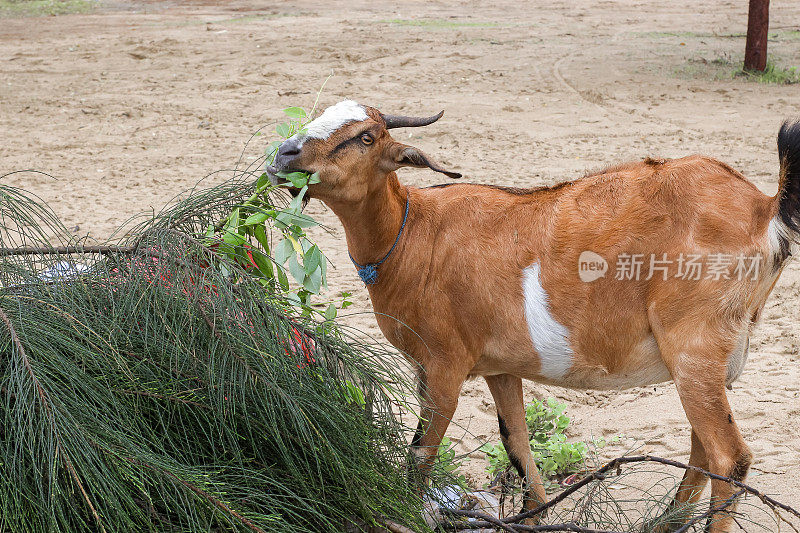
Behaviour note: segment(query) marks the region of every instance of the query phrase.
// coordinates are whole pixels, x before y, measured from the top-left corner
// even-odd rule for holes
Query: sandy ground
[[[743,55],[747,2],[714,0],[708,2],[637,0],[622,2],[567,1],[540,3],[454,1],[422,2],[353,1],[341,8],[326,2],[111,2],[89,15],[0,20],[0,172],[31,168],[47,171],[59,180],[31,175],[11,176],[5,182],[23,186],[46,198],[76,233],[104,237],[131,215],[161,205],[211,171],[233,167],[251,131],[280,117],[283,106],[312,104],[317,89],[330,72],[334,73],[320,100],[324,107],[347,96],[392,113],[422,114],[446,109],[446,116],[436,126],[402,133],[402,141],[417,145],[475,181],[517,186],[553,184],[613,162],[647,156],[676,157],[695,152],[712,155],[735,166],[767,193],[775,193],[778,165],[774,140],[780,122],[800,109],[799,85],[765,85],[727,77]],[[729,397],[743,433],[756,456],[749,481],[788,504],[800,505],[800,437],[796,429],[800,407],[799,323],[800,263],[789,265],[769,302],[752,342],[750,362]],[[569,403],[572,439],[624,435],[622,443],[599,451],[608,458],[629,447],[679,460],[688,459],[689,429],[672,384],[618,392],[583,392],[526,384],[527,396],[553,396]],[[356,306],[345,322],[380,338],[367,295],[348,260],[341,228],[333,214],[317,202],[308,209],[333,231],[316,235],[332,261],[330,286],[353,293]],[[499,440],[494,408],[485,384],[480,379],[466,384],[452,433],[462,453],[476,449],[484,440]],[[800,65],[800,2],[773,1],[771,52],[782,65]],[[442,181],[435,173],[407,169],[400,178],[408,184],[427,185]],[[484,482],[482,453],[473,453],[466,469],[475,482]],[[246,161],[262,153],[267,139],[261,138],[246,152]]]

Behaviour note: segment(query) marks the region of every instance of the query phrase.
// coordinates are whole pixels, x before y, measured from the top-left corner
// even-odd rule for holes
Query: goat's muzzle
[[[291,138],[284,141],[278,148],[274,161],[275,167],[279,170],[286,170],[292,167],[292,163],[301,155],[301,144],[298,140]]]

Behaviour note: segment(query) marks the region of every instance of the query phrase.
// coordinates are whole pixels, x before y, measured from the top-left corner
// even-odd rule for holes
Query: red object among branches
[[[316,360],[313,356],[314,344],[313,339],[302,333],[296,326],[291,326],[292,331],[292,335],[294,342],[290,342],[285,350],[287,355],[301,356],[305,359],[296,365],[300,370],[316,363]]]
[[[284,350],[287,356],[300,358],[297,368],[302,369],[317,363],[314,354],[315,344],[313,338],[301,331],[298,326],[291,325],[290,339],[286,341]],[[158,283],[166,287],[173,287],[176,281],[172,273],[161,264],[158,257],[154,255],[132,259],[132,263],[142,274],[149,284]],[[188,280],[184,280],[183,285],[180,289],[183,294],[188,296],[194,293],[197,281],[194,276],[189,275]],[[258,268],[248,246],[246,251],[250,264],[243,264],[244,269]],[[205,293],[213,295],[217,294],[217,287],[213,285],[202,287]],[[195,262],[200,270],[208,268],[208,263],[202,262]],[[111,274],[116,274],[120,271],[114,267]],[[158,249],[153,251],[158,254]]]

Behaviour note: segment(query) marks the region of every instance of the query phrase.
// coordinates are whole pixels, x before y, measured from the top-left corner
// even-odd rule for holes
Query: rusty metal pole
[[[769,16],[769,0],[749,0],[749,9],[745,56],[744,61],[744,70],[748,70],[765,71],[767,60],[767,47]]]

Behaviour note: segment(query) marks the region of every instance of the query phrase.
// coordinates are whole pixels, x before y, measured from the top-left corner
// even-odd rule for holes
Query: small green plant
[[[456,456],[456,451],[451,441],[448,437],[444,437],[439,445],[435,467],[439,472],[443,473],[445,478],[451,479],[463,489],[468,491],[468,484],[464,475],[459,472],[465,461]]]
[[[564,413],[567,405],[549,397],[545,402],[534,400],[526,406],[526,422],[528,427],[532,454],[547,489],[556,488],[559,480],[583,470],[590,445],[584,442],[568,442],[565,433],[571,421]],[[487,443],[480,448],[487,456],[488,461],[487,472],[493,477],[512,466],[502,443],[495,444]],[[606,445],[605,440],[599,439],[591,442],[594,447],[600,448]]]
[[[796,67],[782,67],[777,65],[772,61],[768,61],[764,71],[744,70],[741,63],[741,58],[729,53],[721,53],[712,58],[701,57],[689,59],[687,63],[674,69],[673,74],[679,77],[702,79],[727,80],[741,78],[750,81],[768,84],[791,84],[800,83],[800,69]]]
[[[747,70],[741,69],[734,73],[737,76],[741,76],[745,77],[749,80],[763,83],[786,84],[800,83],[800,72],[797,67],[780,67],[769,60],[764,71]]]
[[[98,0],[0,0],[0,16],[50,16],[75,13],[84,13],[88,12],[98,5]]]

